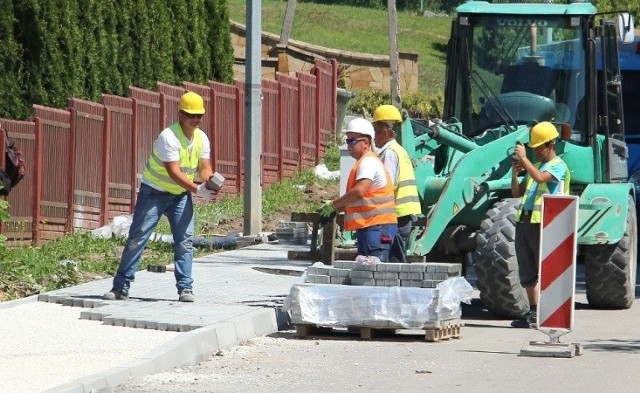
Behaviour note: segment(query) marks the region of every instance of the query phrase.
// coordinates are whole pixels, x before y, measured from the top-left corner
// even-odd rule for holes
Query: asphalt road
[[[561,338],[562,342],[583,344],[584,354],[573,358],[544,358],[519,356],[520,349],[531,340],[545,340],[547,336],[536,330],[515,329],[508,326],[509,322],[486,319],[477,305],[464,310],[472,317],[465,317],[462,339],[428,343],[419,336],[363,341],[352,335],[336,334],[328,338],[298,339],[293,331],[281,332],[273,336],[254,339],[197,365],[134,380],[117,388],[115,392],[238,392],[242,391],[285,392],[353,391],[514,392],[522,391],[533,392],[636,392],[640,383],[640,335],[637,330],[640,319],[640,301],[636,301],[632,309],[623,311],[596,311],[585,308],[580,295],[573,332]]]
[[[197,365],[136,379],[116,388],[115,392],[219,392],[260,391],[267,392],[332,391],[352,391],[516,392],[520,391],[561,392],[636,392],[640,383],[640,299],[636,301],[631,309],[616,311],[591,310],[587,304],[582,282],[578,277],[574,331],[562,337],[561,342],[583,344],[584,354],[571,358],[557,358],[520,356],[520,350],[531,341],[545,341],[549,338],[540,331],[510,328],[509,321],[493,319],[477,302],[463,308],[463,338],[433,343],[424,342],[422,335],[405,334],[390,338],[365,341],[347,333],[335,333],[329,337],[300,339],[292,329],[267,337],[256,338]],[[640,297],[640,287],[636,286],[636,298]]]

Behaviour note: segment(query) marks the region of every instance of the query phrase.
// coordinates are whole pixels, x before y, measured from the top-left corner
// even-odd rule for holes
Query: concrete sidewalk
[[[157,273],[142,271],[137,273],[127,301],[103,301],[100,296],[111,288],[111,279],[100,280],[39,295],[35,297],[0,304],[0,391],[25,392],[41,391],[54,392],[87,392],[108,391],[129,379],[199,362],[222,349],[234,346],[244,340],[276,332],[279,324],[286,325],[286,318],[280,312],[280,307],[292,284],[302,281],[300,277],[270,274],[258,271],[254,267],[288,268],[302,271],[312,263],[305,261],[288,261],[288,250],[305,251],[307,246],[261,244],[195,259],[193,268],[195,303],[178,303],[173,272]]]

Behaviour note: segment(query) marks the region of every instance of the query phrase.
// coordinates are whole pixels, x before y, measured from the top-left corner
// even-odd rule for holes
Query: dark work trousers
[[[398,217],[398,231],[389,251],[389,262],[402,263],[406,262],[406,251],[407,243],[415,218],[414,214],[401,217]]]
[[[525,288],[533,286],[538,282],[539,260],[540,234],[540,223],[529,223],[531,214],[525,211],[522,215],[520,222],[516,222],[515,229],[515,251],[519,269],[519,276],[521,284]]]

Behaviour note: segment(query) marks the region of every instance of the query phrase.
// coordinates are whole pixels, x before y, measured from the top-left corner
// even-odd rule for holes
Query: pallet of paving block
[[[340,330],[359,334],[361,339],[368,340],[375,338],[388,337],[397,337],[403,335],[398,333],[399,330],[411,330],[415,331],[420,330],[424,331],[425,340],[429,342],[437,342],[442,340],[455,339],[461,338],[461,330],[463,323],[458,319],[443,321],[438,321],[435,323],[428,323],[419,328],[409,329],[399,325],[377,321],[367,324],[343,326],[321,326],[313,324],[299,323],[294,323],[297,336],[301,338],[307,338],[311,336],[324,336],[331,335]]]

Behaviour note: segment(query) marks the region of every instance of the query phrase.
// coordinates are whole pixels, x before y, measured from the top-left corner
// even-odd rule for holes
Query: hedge
[[[206,84],[210,79],[230,84],[233,78],[233,50],[230,39],[229,21],[226,0],[204,0],[182,1],[160,0],[0,0],[0,37],[0,52],[2,56],[0,63],[0,117],[23,119],[30,115],[32,105],[37,104],[60,108],[66,107],[69,97],[75,97],[98,101],[103,93],[127,96],[130,85],[153,90],[158,81],[178,85],[185,81]]]

